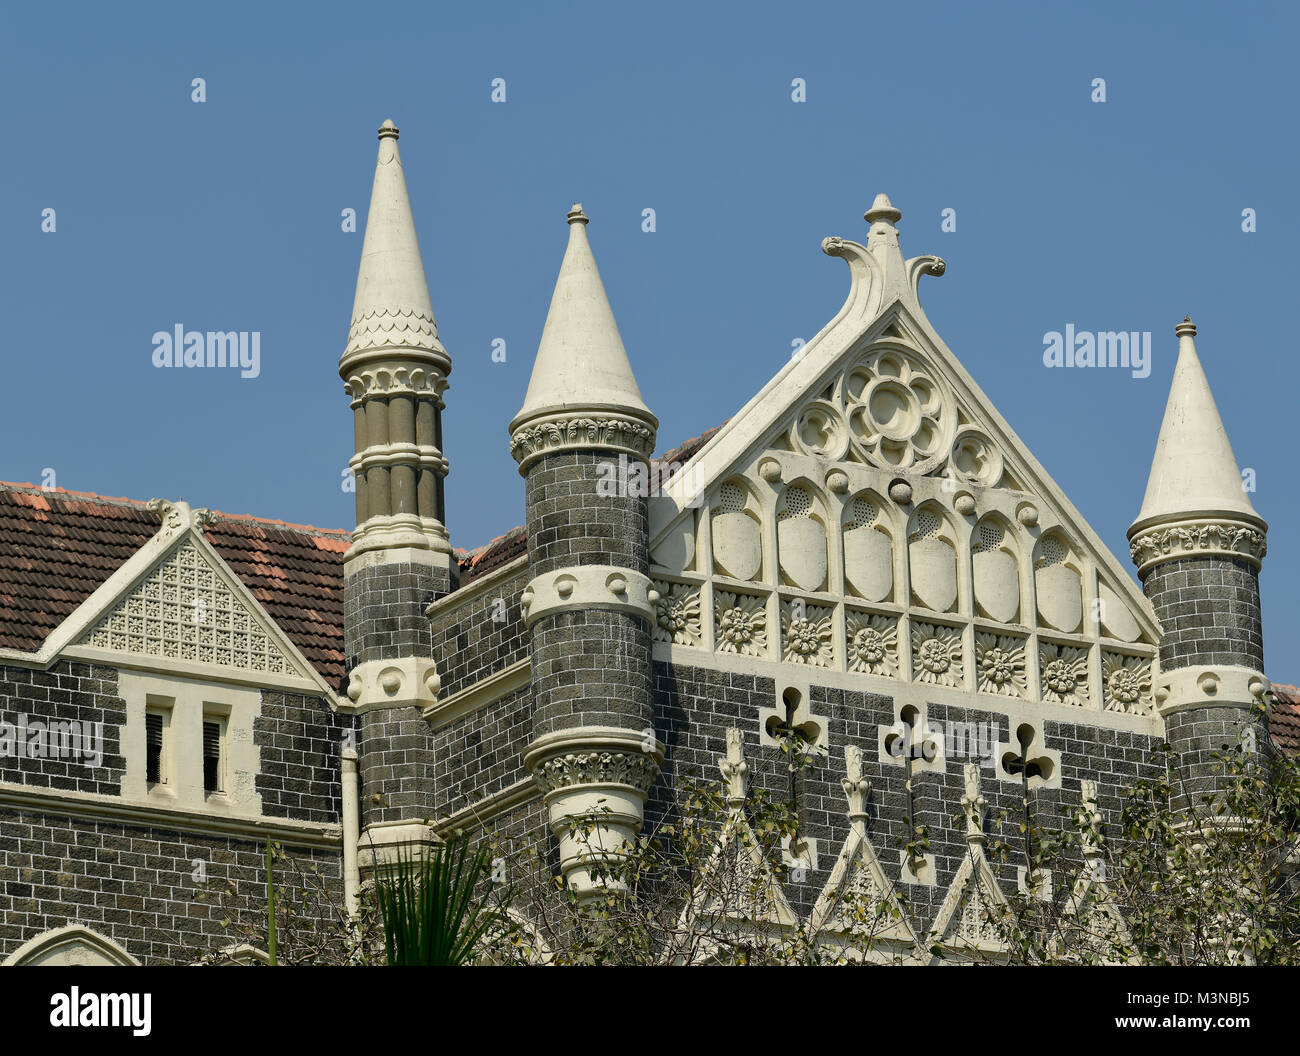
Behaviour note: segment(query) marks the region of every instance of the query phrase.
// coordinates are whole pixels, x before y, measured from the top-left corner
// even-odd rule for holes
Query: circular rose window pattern
[[[866,461],[876,466],[925,472],[939,464],[948,454],[956,424],[952,400],[936,378],[916,358],[899,348],[885,347],[867,354],[843,376],[840,395],[846,408],[850,443]]]

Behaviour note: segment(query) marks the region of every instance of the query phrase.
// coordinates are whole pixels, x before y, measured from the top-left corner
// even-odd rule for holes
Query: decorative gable
[[[854,283],[844,309],[754,399],[723,427],[651,505],[651,555],[662,629],[685,619],[690,631],[659,636],[680,646],[938,685],[965,691],[1137,715],[1152,715],[1151,677],[1159,631],[1145,597],[929,326],[915,294],[920,275],[943,273],[938,258],[902,259],[893,222],[899,216],[882,196],[867,217],[873,224],[868,245],[828,238],[823,249],[848,261]]]
[[[108,651],[179,660],[247,671],[306,677],[305,672],[291,659],[268,623],[245,603],[223,574],[189,541],[175,548],[133,592],[123,598],[82,637],[78,644]]]

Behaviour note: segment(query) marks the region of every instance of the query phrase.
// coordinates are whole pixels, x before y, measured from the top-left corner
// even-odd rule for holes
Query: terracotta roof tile
[[[34,653],[53,630],[157,532],[161,520],[143,502],[0,481],[0,646]],[[351,534],[253,517],[217,514],[217,522],[206,529],[206,537],[285,633],[334,689],[342,691],[345,672],[343,645],[343,559]]]
[[[1271,686],[1276,699],[1270,720],[1270,730],[1275,743],[1285,752],[1290,755],[1300,755],[1300,689],[1292,685],[1275,683]]]

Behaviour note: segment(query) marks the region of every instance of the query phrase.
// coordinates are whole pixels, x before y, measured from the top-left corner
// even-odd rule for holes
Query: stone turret
[[[345,641],[351,677],[346,691],[360,717],[360,764],[363,850],[422,843],[433,802],[431,738],[418,709],[435,704],[439,681],[432,657],[431,631],[424,611],[431,601],[452,589],[451,549],[444,523],[443,481],[448,465],[442,454],[441,416],[451,359],[438,337],[398,147],[398,129],[388,120],[379,128],[379,149],[348,340],[339,367],[354,413],[355,453],[349,463],[355,477],[357,524],[345,561]]]
[[[1165,721],[1168,740],[1178,753],[1189,792],[1213,789],[1213,754],[1225,745],[1263,745],[1265,728],[1255,705],[1268,686],[1263,674],[1262,634],[1258,574],[1265,551],[1266,522],[1254,511],[1195,347],[1196,328],[1187,317],[1177,327],[1179,354],[1142,509],[1128,532],[1133,560],[1162,628],[1159,650],[1161,674],[1155,685],[1156,704]]]
[[[522,595],[531,646],[534,738],[524,758],[544,794],[552,828],[560,842],[562,871],[580,896],[603,886],[591,869],[593,857],[609,856],[616,863],[619,848],[641,828],[645,799],[663,756],[652,727],[651,631],[656,598],[648,574],[648,511],[644,489],[625,487],[628,465],[646,464],[653,452],[658,422],[642,399],[587,239],[588,218],[578,204],[568,214],[570,236],[523,406],[511,423],[511,450],[525,478],[530,581]],[[570,820],[590,813],[595,823],[587,837],[570,835]]]

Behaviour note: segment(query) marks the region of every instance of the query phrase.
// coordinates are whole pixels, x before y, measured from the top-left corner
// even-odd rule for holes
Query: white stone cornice
[[[526,625],[530,627],[541,618],[564,611],[607,610],[639,615],[654,623],[659,595],[648,576],[634,570],[610,565],[584,565],[559,569],[536,577],[528,583],[521,595]]]
[[[1249,520],[1237,515],[1226,514],[1217,516],[1199,516],[1167,519],[1152,525],[1137,524],[1130,531],[1130,553],[1141,577],[1159,563],[1190,557],[1221,556],[1241,559],[1258,569],[1267,551],[1265,523],[1258,519]]]
[[[1163,718],[1186,709],[1222,707],[1248,710],[1259,706],[1270,688],[1270,683],[1262,674],[1250,668],[1226,665],[1196,665],[1162,672],[1155,681],[1154,694],[1157,711]]]
[[[382,709],[416,707],[427,710],[437,707],[441,680],[433,658],[399,657],[391,659],[368,661],[354,667],[349,674],[347,696],[351,702],[351,707],[340,706],[339,710],[359,714]]]
[[[525,475],[532,464],[544,456],[576,450],[590,450],[625,454],[632,458],[644,461],[652,457],[656,440],[656,423],[613,409],[585,408],[567,412],[555,412],[523,420],[513,427],[510,446],[512,456],[518,462],[521,475]]]

